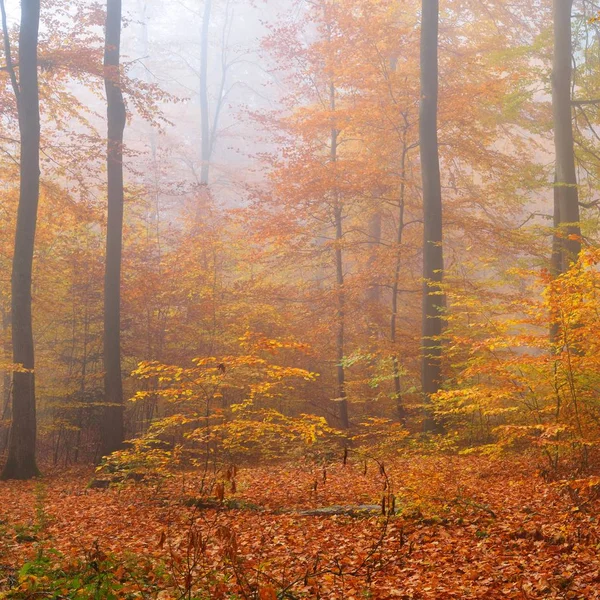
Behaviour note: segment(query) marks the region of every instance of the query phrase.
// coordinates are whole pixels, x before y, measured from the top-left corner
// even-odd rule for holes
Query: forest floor
[[[87,489],[93,474],[90,470],[58,472],[34,482],[0,482],[0,574],[3,597],[26,598],[231,598],[266,600],[308,598],[339,599],[553,598],[600,599],[600,504],[598,479],[562,482],[545,480],[526,457],[487,458],[455,455],[400,458],[385,464],[385,477],[376,465],[349,461],[320,466],[307,462],[241,468],[235,477],[235,493],[225,480],[225,500],[221,506],[194,506],[201,476],[188,472],[158,484],[130,482],[105,489]],[[377,504],[395,495],[395,514],[302,514],[303,510],[325,507]],[[101,588],[101,576],[108,591],[91,593]],[[74,573],[83,573],[73,584]],[[48,590],[60,586],[53,596]]]

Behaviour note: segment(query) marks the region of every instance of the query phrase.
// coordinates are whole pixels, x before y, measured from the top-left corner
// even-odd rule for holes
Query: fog
[[[285,452],[279,434],[301,445],[326,433],[391,422],[407,435],[455,433],[465,444],[493,440],[497,428],[552,421],[553,394],[523,406],[539,376],[523,366],[510,378],[510,356],[540,361],[562,326],[552,321],[560,312],[552,286],[573,274],[589,273],[598,236],[600,36],[595,5],[585,0],[569,3],[522,0],[382,0],[127,0],[119,1],[5,0],[0,68],[0,226],[0,283],[3,411],[0,439],[10,470],[17,471],[15,453],[26,452],[27,476],[36,474],[35,455],[58,466],[97,461],[129,444],[166,444],[170,460],[179,446],[206,457]]]
[[[210,15],[208,50],[208,88],[211,137],[215,140],[211,161],[210,183],[221,197],[235,203],[241,201],[243,185],[251,176],[253,157],[261,148],[260,133],[253,124],[248,112],[273,107],[279,96],[277,75],[261,50],[261,42],[267,31],[267,23],[275,17],[273,3],[231,2],[214,2]],[[200,71],[203,6],[193,2],[124,2],[124,10],[129,22],[123,33],[124,61],[133,64],[132,73],[140,79],[157,84],[177,98],[177,102],[160,104],[168,123],[160,134],[138,121],[133,121],[127,135],[133,145],[141,144],[146,152],[155,152],[159,155],[167,154],[172,173],[180,173],[183,179],[198,184],[201,161]]]

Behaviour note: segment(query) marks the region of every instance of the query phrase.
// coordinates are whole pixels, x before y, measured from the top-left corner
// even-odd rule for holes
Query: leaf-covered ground
[[[195,590],[198,598],[329,598],[333,599],[440,598],[600,598],[600,534],[596,479],[568,484],[544,480],[525,458],[496,460],[470,456],[412,457],[384,465],[388,483],[396,498],[396,516],[300,516],[300,509],[381,502],[386,480],[374,465],[351,461],[323,466],[306,463],[245,468],[236,473],[234,493],[230,481],[225,481],[225,502],[222,508],[192,506],[200,485],[199,475],[188,473],[170,480],[160,486],[136,483],[103,489],[87,489],[90,471],[57,473],[37,482],[0,482],[2,589],[29,585],[18,579],[17,570],[42,548],[58,550],[56,562],[99,560],[113,553],[124,562],[116,574],[124,580],[132,564],[140,564],[146,587],[127,583],[118,597],[178,598],[185,587]],[[185,571],[192,555],[193,568]]]

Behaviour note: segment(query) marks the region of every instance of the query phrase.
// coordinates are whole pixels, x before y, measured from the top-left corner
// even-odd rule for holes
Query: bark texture
[[[420,51],[421,88],[420,111],[420,147],[423,194],[424,230],[423,251],[423,281],[422,350],[422,387],[424,395],[428,398],[440,389],[441,382],[441,349],[439,337],[442,331],[442,320],[443,296],[442,292],[443,270],[442,225],[442,206],[437,123],[438,91],[438,31],[439,5],[438,0],[423,0]],[[427,415],[424,426],[428,430],[440,429],[431,416]]]
[[[554,50],[552,80],[552,94],[554,125],[554,136],[556,159],[556,174],[555,178],[556,198],[559,214],[556,220],[558,240],[561,254],[560,267],[561,272],[567,271],[571,262],[576,260],[581,249],[580,230],[579,223],[580,219],[573,135],[571,98],[572,74],[572,47],[571,16],[573,0],[553,0],[554,40]]]
[[[105,381],[105,406],[101,430],[101,454],[106,455],[120,448],[124,438],[120,326],[122,240],[124,195],[123,174],[123,137],[126,120],[126,111],[121,88],[120,69],[120,48],[122,13],[121,0],[107,0],[104,65],[104,75],[107,100],[107,119],[108,127],[107,158],[108,208],[104,299],[104,359]]]
[[[19,81],[18,86],[12,69],[11,76],[17,100],[20,136],[20,189],[11,283],[12,287],[12,298],[11,302],[13,362],[26,370],[13,373],[12,406],[12,422],[9,439],[8,456],[1,479],[29,479],[39,474],[36,462],[36,414],[33,331],[32,324],[32,271],[40,181],[40,124],[37,56],[40,7],[40,0],[21,0],[21,23],[19,39]],[[12,68],[9,49],[7,55],[8,67]]]

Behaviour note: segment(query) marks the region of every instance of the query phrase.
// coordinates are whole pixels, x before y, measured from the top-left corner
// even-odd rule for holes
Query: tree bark
[[[571,15],[573,0],[553,0],[554,40],[554,50],[552,80],[552,96],[554,123],[554,138],[556,158],[556,168],[555,185],[558,210],[557,230],[561,253],[560,272],[566,271],[572,262],[576,260],[581,249],[579,208],[573,134],[571,96],[572,76],[572,48]]]
[[[557,277],[562,271],[562,241],[559,235],[560,225],[561,221],[560,216],[559,189],[556,185],[556,179],[555,177],[554,196],[554,204],[553,223],[554,231],[552,239],[552,249],[550,269],[552,277]],[[550,341],[553,346],[558,342],[559,332],[559,326],[557,321],[552,318],[550,326]]]
[[[2,309],[2,355],[6,364],[12,363],[12,346],[10,328],[11,319],[10,310]],[[3,375],[2,390],[3,388],[2,399],[2,420],[8,419],[12,412],[11,407],[12,385],[12,377],[10,372],[7,368]]]
[[[392,370],[394,389],[394,397],[397,419],[403,423],[406,419],[406,411],[403,403],[401,382],[400,357],[395,348],[397,343],[398,298],[399,292],[400,277],[402,265],[402,245],[404,229],[405,196],[406,190],[406,161],[408,152],[407,143],[407,128],[405,128],[403,135],[403,139],[401,163],[401,176],[400,193],[398,209],[398,225],[396,241],[397,250],[392,289],[391,319],[390,322],[390,340],[394,353],[392,357]]]
[[[33,330],[32,325],[32,271],[40,181],[40,126],[37,49],[40,14],[40,0],[21,0],[21,22],[19,38],[19,82],[17,86],[13,69],[11,75],[17,100],[20,136],[20,190],[12,271],[12,298],[11,303],[13,362],[27,370],[13,373],[12,416],[7,462],[1,475],[1,479],[29,479],[39,474],[36,462],[36,415]],[[11,69],[10,49],[6,58]],[[8,39],[5,46],[9,49]]]
[[[121,363],[120,316],[120,299],[124,189],[123,180],[123,138],[126,121],[126,111],[121,88],[120,67],[120,46],[122,13],[121,0],[107,0],[104,65],[104,76],[107,101],[107,117],[108,129],[107,156],[108,208],[105,277],[104,304],[104,339],[105,405],[101,430],[101,454],[106,455],[120,448],[124,438],[123,409],[123,395]]]
[[[348,405],[345,384],[344,352],[345,340],[345,299],[342,245],[343,237],[343,208],[340,201],[337,187],[334,191],[334,202],[333,211],[335,231],[335,256],[337,301],[336,316],[337,325],[336,342],[337,400],[339,404],[339,416],[341,428],[347,429],[349,425]],[[332,121],[330,158],[333,169],[337,161],[338,141],[338,133],[335,122]],[[330,83],[330,108],[333,121],[336,108],[335,85]]]
[[[368,261],[368,270],[370,275],[376,273],[378,258],[378,250],[381,243],[382,225],[382,216],[378,207],[372,214],[369,219],[367,232],[370,254]],[[366,300],[376,308],[381,300],[381,287],[377,280],[377,276],[375,276],[368,286],[366,294]]]
[[[337,374],[337,393],[339,405],[339,415],[341,427],[345,429],[349,428],[348,404],[345,386],[345,370],[343,362],[344,358],[345,334],[345,298],[344,285],[343,258],[341,244],[343,238],[342,221],[342,209],[339,205],[334,207],[334,214],[336,231],[335,240],[336,245],[335,252],[336,273],[337,305],[336,315],[337,319],[336,352]]]
[[[439,390],[441,383],[441,344],[443,296],[442,290],[443,272],[442,225],[442,206],[437,124],[438,88],[438,32],[439,4],[438,0],[422,0],[422,13],[420,55],[421,85],[420,114],[420,149],[422,174],[424,226],[423,255],[423,309],[422,332],[422,389],[427,401]],[[424,429],[432,431],[440,431],[440,427],[429,412],[425,418]]]

